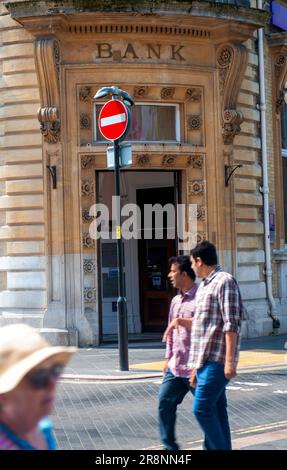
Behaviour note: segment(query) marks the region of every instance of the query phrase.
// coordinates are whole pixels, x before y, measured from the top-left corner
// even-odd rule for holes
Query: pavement
[[[157,397],[162,375],[161,371],[165,352],[165,345],[159,340],[141,342],[137,336],[136,342],[130,341],[128,351],[129,371],[120,371],[118,347],[116,343],[104,344],[96,348],[79,349],[68,365],[61,381],[53,420],[59,448],[70,450],[120,450],[143,449],[147,451],[156,451],[162,449],[158,434],[157,411],[158,401]],[[287,335],[279,335],[266,337],[242,340],[238,375],[227,386],[230,424],[232,431],[233,448],[240,450],[287,450],[287,360]],[[202,434],[191,411],[192,399],[190,394],[183,402],[178,410],[177,429],[178,438],[182,449],[191,450],[201,449]]]
[[[124,371],[120,370],[120,360],[118,347],[116,343],[104,344],[96,348],[79,348],[67,367],[63,376],[63,381],[105,381],[128,380],[138,380],[156,377],[160,377],[164,360],[165,346],[159,339],[158,341],[130,342],[128,349],[128,370]],[[274,336],[262,337],[242,340],[238,372],[256,372],[257,370],[280,369],[287,367],[287,335],[276,335]]]

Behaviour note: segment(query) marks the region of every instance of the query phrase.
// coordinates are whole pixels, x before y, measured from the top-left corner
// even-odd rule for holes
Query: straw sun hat
[[[76,350],[74,347],[51,346],[34,328],[23,324],[15,324],[6,326],[0,328],[0,394],[8,392],[12,390],[17,386],[27,373],[42,362],[49,358],[54,357],[56,362],[65,365]]]

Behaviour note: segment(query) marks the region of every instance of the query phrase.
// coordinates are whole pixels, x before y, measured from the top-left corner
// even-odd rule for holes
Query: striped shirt
[[[200,368],[208,361],[218,362],[224,364],[225,362],[226,349],[225,332],[237,332],[238,338],[235,356],[235,365],[237,365],[239,354],[239,343],[240,327],[243,314],[243,308],[240,291],[236,280],[228,273],[224,272],[219,265],[201,282],[197,291],[196,300],[196,307],[191,332],[191,343],[190,354],[188,364],[190,368]]]
[[[168,337],[166,345],[166,359],[168,359],[168,367],[173,375],[180,377],[189,377],[190,373],[190,370],[187,365],[190,347],[190,329],[183,326],[179,326],[178,329],[173,329],[172,333]],[[198,285],[194,284],[190,290],[183,294],[176,295],[172,300],[170,307],[168,325],[174,319],[179,317],[184,318],[191,318],[194,314],[195,305],[194,300]]]

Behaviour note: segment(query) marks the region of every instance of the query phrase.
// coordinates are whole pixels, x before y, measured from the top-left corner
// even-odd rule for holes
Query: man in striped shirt
[[[227,411],[226,388],[228,381],[236,375],[239,351],[239,341],[240,327],[243,311],[241,296],[236,280],[218,265],[216,247],[208,241],[204,241],[191,250],[191,262],[196,275],[203,279],[196,294],[196,307],[192,325],[190,355],[188,365],[193,369],[190,380],[192,386],[197,380],[193,410],[196,418],[205,435],[205,447],[209,450],[231,450],[231,438]]]
[[[169,259],[170,269],[168,277],[174,287],[181,292],[173,298],[171,303],[168,322],[168,326],[163,337],[163,341],[166,341],[166,361],[163,369],[164,375],[163,379],[159,392],[159,420],[160,436],[163,444],[166,450],[175,450],[179,449],[175,436],[176,411],[178,406],[189,391],[193,391],[190,386],[189,381],[190,370],[187,365],[189,356],[191,323],[194,312],[194,299],[198,284],[194,284],[195,274],[191,267],[189,256],[180,256]]]

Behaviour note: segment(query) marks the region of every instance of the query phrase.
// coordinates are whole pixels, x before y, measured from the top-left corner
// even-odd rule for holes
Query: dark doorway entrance
[[[167,239],[167,218],[164,214],[163,221],[163,234],[161,239],[155,239],[155,221],[153,217],[153,220],[151,229],[152,237],[148,239],[145,237],[143,216],[145,204],[159,204],[164,207],[167,204],[175,204],[175,195],[173,187],[158,188],[137,189],[137,203],[141,210],[142,220],[141,238],[138,243],[139,263],[140,303],[142,330],[144,332],[158,332],[163,331],[167,323],[168,312],[171,299],[175,293],[167,279],[168,269],[168,259],[172,256],[176,254],[176,239]]]

